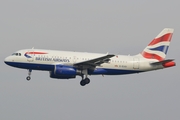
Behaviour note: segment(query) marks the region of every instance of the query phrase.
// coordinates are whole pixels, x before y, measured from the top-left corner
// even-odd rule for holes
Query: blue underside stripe
[[[102,68],[97,68],[97,69],[93,71],[92,75],[97,75],[101,74],[106,75],[116,75],[129,74],[143,72],[141,71],[127,70],[118,69],[114,69]]]
[[[7,64],[11,66],[20,68],[25,69],[40,70],[49,71],[53,71],[54,69],[54,65],[41,64],[27,63],[11,62],[4,62]],[[114,69],[100,68],[96,68],[95,70],[91,72],[92,71],[88,71],[89,74],[93,75],[97,75],[101,74],[106,75],[114,75],[129,74],[143,72],[143,71],[128,70]]]
[[[29,63],[25,63],[13,62],[4,62],[7,64],[14,67],[25,69],[39,70],[52,71],[54,70],[54,65],[42,64]]]

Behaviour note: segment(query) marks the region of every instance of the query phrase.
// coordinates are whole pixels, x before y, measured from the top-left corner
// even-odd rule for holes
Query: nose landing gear
[[[31,75],[32,70],[30,68],[28,71],[28,77],[27,75],[26,80],[30,81],[29,80],[32,78],[30,77]]]

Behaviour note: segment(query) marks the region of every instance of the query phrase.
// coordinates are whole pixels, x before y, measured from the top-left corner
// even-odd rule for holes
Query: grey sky
[[[180,98],[179,93],[180,89],[179,72],[179,62],[180,58],[178,54],[179,50],[180,26],[179,22],[180,18],[179,13],[180,9],[178,0],[165,1],[163,0],[139,0],[133,1],[111,0],[93,0],[89,1],[79,0],[74,1],[60,0],[32,0],[28,1],[24,0],[18,0],[14,1],[6,0],[1,0],[0,5],[0,38],[1,42],[0,49],[1,68],[0,91],[0,120],[7,120],[11,119],[16,120],[38,120],[42,119],[47,120],[73,120],[121,120],[170,120],[168,119],[176,120],[180,119]],[[177,66],[172,68],[156,71],[139,74],[120,76],[90,76],[92,83],[84,87],[79,86],[80,77],[70,80],[57,80],[49,78],[49,72],[33,71],[32,76],[32,80],[28,82],[25,79],[27,75],[27,71],[22,69],[12,68],[4,64],[4,58],[14,52],[20,49],[36,47],[37,48],[78,51],[95,52],[104,53],[108,52],[118,54],[136,54],[142,51],[153,38],[165,27],[170,27],[175,29],[171,45],[167,57],[176,59]]]

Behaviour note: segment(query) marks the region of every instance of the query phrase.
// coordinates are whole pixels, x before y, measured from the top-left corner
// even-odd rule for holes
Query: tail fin
[[[171,40],[173,33],[174,29],[168,28],[166,28],[162,30],[149,44],[143,51],[142,53],[141,53],[144,58],[151,59],[156,59],[160,61],[164,60],[166,56]]]

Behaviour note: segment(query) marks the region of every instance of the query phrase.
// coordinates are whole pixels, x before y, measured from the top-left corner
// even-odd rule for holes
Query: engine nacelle
[[[55,69],[54,71],[50,71],[50,76],[51,78],[66,79],[75,78],[77,74],[77,72],[76,68],[71,67],[69,66],[57,65],[56,64]]]

